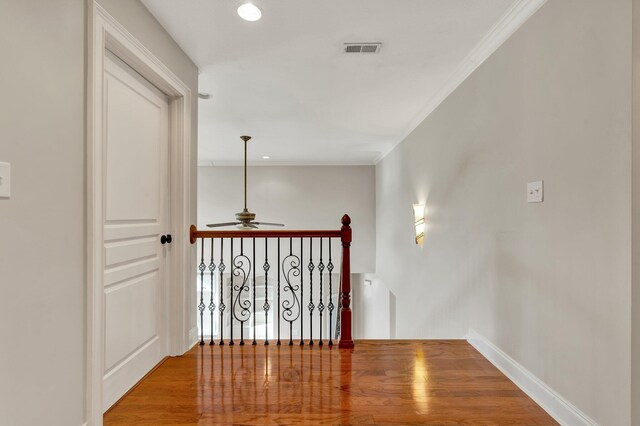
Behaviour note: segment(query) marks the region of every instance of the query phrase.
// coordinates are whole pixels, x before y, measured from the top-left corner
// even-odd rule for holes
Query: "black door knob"
[[[169,244],[171,244],[172,240],[172,238],[171,234],[167,234],[166,237],[166,242]]]
[[[165,245],[168,241],[167,237],[166,235],[162,235],[160,239],[161,244]]]

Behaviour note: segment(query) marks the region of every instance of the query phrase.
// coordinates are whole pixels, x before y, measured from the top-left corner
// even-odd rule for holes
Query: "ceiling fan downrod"
[[[248,186],[247,177],[247,142],[252,138],[249,136],[240,136],[244,143],[244,207],[243,211],[235,214],[236,222],[231,222],[208,224],[205,226],[210,227],[219,227],[232,226],[234,225],[243,230],[252,229],[257,229],[259,225],[270,226],[276,226],[281,227],[285,224],[265,222],[255,222],[256,213],[249,212],[247,206],[247,190]]]
[[[244,212],[248,211],[247,206],[247,143],[251,138],[251,136],[248,136],[244,135],[246,136],[241,136],[241,138],[244,142]]]

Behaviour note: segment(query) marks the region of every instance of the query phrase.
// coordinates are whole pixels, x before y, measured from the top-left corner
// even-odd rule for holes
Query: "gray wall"
[[[0,160],[12,164],[12,199],[0,199],[0,343],[0,425],[80,425],[84,420],[84,311],[84,127],[84,0],[0,0],[0,50],[2,57],[0,76]]]
[[[633,198],[632,251],[632,362],[632,387],[631,392],[632,410],[632,425],[640,425],[640,290],[640,0],[633,0],[633,157],[633,163],[632,194]]]
[[[342,215],[348,213],[352,220],[353,235],[352,252],[352,272],[375,272],[375,211],[374,166],[258,166],[248,168],[248,209],[257,214],[256,221],[277,222],[284,223],[288,229],[340,229]],[[207,223],[232,221],[236,212],[243,209],[243,168],[235,166],[198,166],[198,228],[204,228]]]
[[[630,425],[631,345],[631,0],[599,1],[566,0],[549,2],[459,87],[441,106],[376,167],[377,265],[379,278],[397,296],[397,336],[405,338],[462,337],[471,326],[602,425]],[[413,243],[411,203],[426,202],[428,226],[424,248],[420,249]],[[545,203],[526,204],[526,182],[545,180]]]
[[[85,158],[85,16],[87,0],[0,0],[0,50],[3,59],[0,69],[0,92],[4,95],[0,107],[0,161],[12,163],[12,199],[0,199],[0,384],[0,425],[50,425],[73,426],[84,423],[85,339]],[[197,93],[197,69],[138,1],[101,1],[107,9]],[[195,150],[197,106],[194,99],[193,137]]]

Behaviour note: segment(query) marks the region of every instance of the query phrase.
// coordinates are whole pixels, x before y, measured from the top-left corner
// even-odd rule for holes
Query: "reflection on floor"
[[[241,424],[246,425],[269,424],[296,425],[333,424],[426,424],[430,425],[489,424],[545,425],[557,423],[466,342],[453,340],[397,341],[357,341],[355,351],[327,347],[271,346],[196,346],[184,356],[169,359],[105,415],[105,425],[212,424]]]

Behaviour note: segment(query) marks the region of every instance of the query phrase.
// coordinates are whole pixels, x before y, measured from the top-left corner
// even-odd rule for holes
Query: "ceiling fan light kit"
[[[254,222],[256,214],[248,211],[247,204],[247,143],[251,138],[251,136],[240,136],[244,143],[244,210],[235,214],[236,222],[230,222],[210,224],[205,225],[210,228],[215,227],[235,226],[242,230],[258,229],[258,225],[267,226],[276,226],[283,227],[285,224],[264,222]]]

